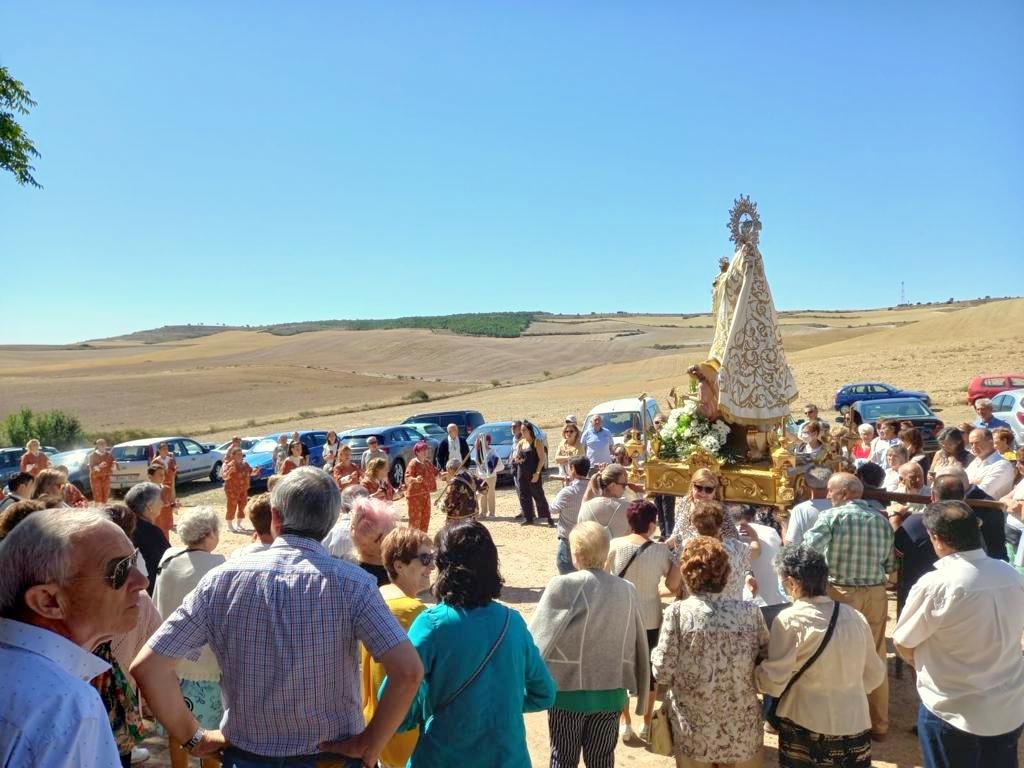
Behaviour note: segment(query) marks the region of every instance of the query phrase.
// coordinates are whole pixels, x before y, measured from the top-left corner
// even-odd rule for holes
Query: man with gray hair
[[[826,498],[828,482],[832,475],[832,471],[827,466],[815,465],[808,469],[804,475],[805,485],[809,493],[808,499],[794,506],[790,513],[788,524],[785,533],[785,542],[800,544],[803,540],[803,535],[813,526],[821,512],[832,507],[831,501]]]
[[[139,600],[147,581],[135,567],[136,551],[122,530],[97,510],[61,509],[36,511],[20,522],[0,545],[0,697],[0,765],[22,768],[82,767],[118,768],[121,764],[106,708],[89,681],[109,670],[110,666],[91,652],[100,644],[134,628],[140,617]]]
[[[1008,560],[1006,545],[1009,538],[1015,533],[1018,541],[1021,533],[1009,523],[1009,519],[1000,509],[979,507],[973,511],[981,523],[981,533],[985,549],[989,557],[1001,560]],[[945,465],[936,471],[931,489],[931,502],[952,500],[963,501],[970,499],[987,500],[987,495],[972,486],[964,469],[957,465]]]
[[[131,668],[154,714],[172,737],[195,756],[211,756],[223,749],[224,768],[287,764],[298,766],[315,766],[322,742],[342,742],[341,753],[352,759],[346,765],[375,765],[381,751],[404,718],[424,672],[417,653],[384,601],[372,577],[354,564],[331,557],[321,542],[337,520],[341,496],[333,479],[321,469],[302,466],[281,479],[271,491],[271,528],[277,538],[267,550],[230,562],[208,573],[142,649]],[[219,732],[200,728],[181,694],[175,674],[177,658],[196,659],[206,643],[213,650],[222,671],[221,689],[226,712]],[[371,722],[365,725],[360,701],[359,643],[383,664],[390,681]]]
[[[978,416],[974,424],[975,427],[983,428],[991,430],[1001,427],[1013,429],[1006,421],[994,417],[992,400],[988,398],[978,398],[974,404],[974,408]]]
[[[827,495],[833,506],[820,514],[813,527],[804,535],[803,544],[824,554],[829,568],[829,594],[834,600],[848,604],[862,613],[871,628],[879,657],[884,663],[887,657],[885,631],[888,614],[886,587],[889,573],[894,570],[894,532],[887,519],[876,511],[862,499],[863,485],[854,475],[839,471],[828,480]],[[889,728],[888,705],[888,679],[868,695],[872,738],[880,741],[886,738]]]
[[[1024,721],[1024,663],[1020,646],[1024,625],[1024,580],[1012,566],[985,556],[978,534],[978,522],[972,510],[963,502],[950,500],[928,505],[922,519],[937,557],[934,571],[922,575],[912,589],[892,635],[897,654],[915,666],[920,700],[917,731],[926,768],[963,768],[967,767],[1004,768],[1017,765],[1017,746]]]
[[[991,431],[986,428],[976,428],[971,431],[968,437],[970,451],[976,458],[965,468],[971,483],[981,489],[992,499],[998,499],[1011,491],[1015,474],[1014,466],[995,450],[994,440]]]

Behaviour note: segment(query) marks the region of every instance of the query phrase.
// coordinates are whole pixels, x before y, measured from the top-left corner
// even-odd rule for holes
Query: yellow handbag
[[[667,705],[664,705],[653,713],[651,724],[649,742],[649,751],[655,754],[666,756],[674,755],[674,745],[671,724]]]

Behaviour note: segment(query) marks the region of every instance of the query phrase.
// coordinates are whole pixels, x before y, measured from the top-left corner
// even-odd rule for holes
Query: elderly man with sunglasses
[[[224,768],[253,768],[288,765],[292,768],[313,768],[322,761],[321,743],[344,742],[333,747],[349,758],[342,765],[376,765],[379,754],[404,718],[424,672],[418,654],[382,598],[374,578],[354,564],[333,558],[321,543],[338,518],[342,496],[329,474],[315,467],[299,467],[280,480],[271,491],[271,529],[276,539],[268,549],[237,558],[208,573],[148,642],[130,668],[157,719],[174,739],[195,756],[210,757],[221,751]],[[210,645],[222,672],[221,687],[225,713],[219,730],[203,730],[185,702],[175,672],[178,658],[197,659],[203,646]],[[365,723],[360,699],[359,643],[382,664],[390,682],[369,724]]]
[[[139,618],[140,592],[145,589],[146,579],[135,566],[139,554],[122,530],[96,510],[52,509],[35,512],[20,522],[0,545],[0,697],[0,765],[22,768],[118,768],[121,764],[106,708],[88,681],[109,670],[109,665],[91,652],[101,643],[134,628]]]

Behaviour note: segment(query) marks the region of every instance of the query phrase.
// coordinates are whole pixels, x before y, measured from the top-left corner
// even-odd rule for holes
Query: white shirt
[[[774,605],[788,602],[780,591],[778,577],[772,565],[773,560],[782,545],[782,541],[778,533],[772,527],[751,522],[750,526],[757,534],[760,544],[760,554],[757,559],[751,560],[751,569],[758,585],[758,594],[764,601],[766,605]]]
[[[0,735],[0,765],[22,768],[120,768],[120,760],[106,710],[96,690],[86,682],[110,669],[107,663],[56,633],[11,619],[0,619]]]
[[[944,556],[935,563],[935,570],[922,576],[912,588],[892,636],[895,642],[914,651],[918,693],[927,709],[956,728],[978,736],[993,736],[1011,732],[1024,722],[1024,659],[1021,652],[1021,638],[1024,631],[1024,579],[1007,563],[987,557],[981,548]]]
[[[1000,499],[1012,490],[1015,473],[1014,466],[994,450],[984,461],[976,457],[967,467],[966,471],[970,482],[977,486],[993,499]]]
[[[342,514],[322,542],[324,546],[333,558],[353,560],[354,549],[350,534],[350,514]]]
[[[234,551],[229,555],[229,559],[233,560],[246,555],[264,551],[270,548],[271,544],[265,544],[261,541],[257,540]]]
[[[877,437],[872,440],[871,446],[872,452],[869,460],[874,463],[882,467],[886,467],[886,455],[888,450],[891,446],[895,445],[900,441],[896,437],[888,439]]]
[[[832,507],[831,502],[826,498],[819,499],[809,499],[798,504],[791,510],[789,523],[786,532],[786,543],[802,543],[804,533],[812,528],[820,513]]]

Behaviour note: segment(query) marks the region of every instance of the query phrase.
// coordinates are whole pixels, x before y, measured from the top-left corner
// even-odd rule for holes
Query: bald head
[[[909,461],[899,467],[898,473],[903,487],[907,493],[916,493],[923,488],[925,479],[923,470],[917,462],[913,461]]]
[[[855,475],[845,472],[840,472],[832,475],[828,482],[828,489],[827,496],[834,506],[839,506],[851,500],[862,498],[863,484]]]

